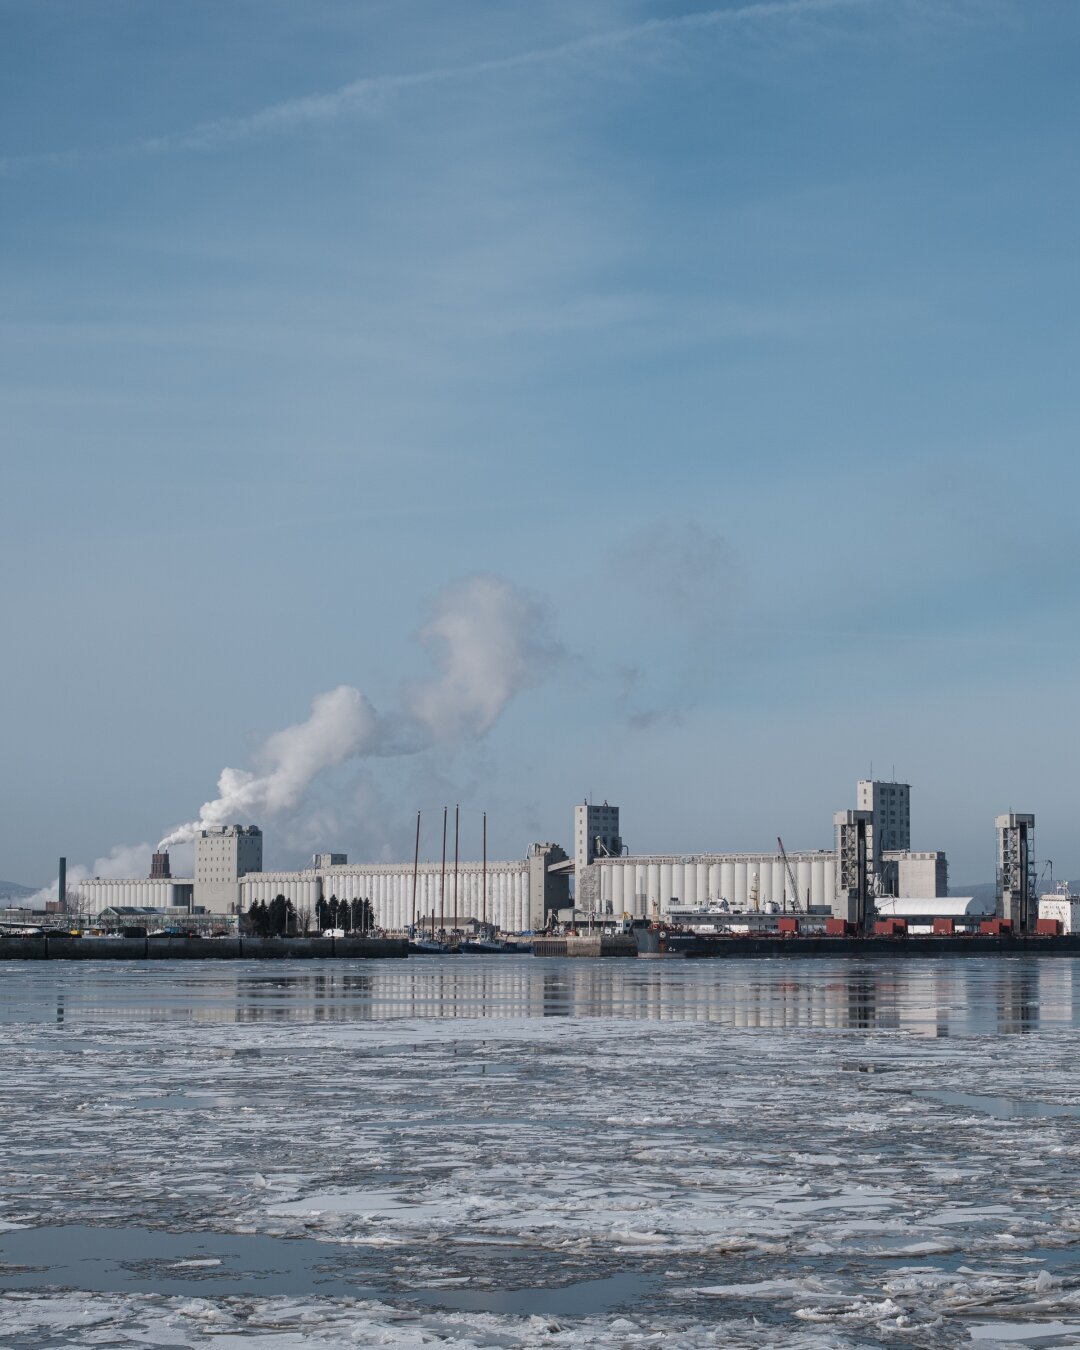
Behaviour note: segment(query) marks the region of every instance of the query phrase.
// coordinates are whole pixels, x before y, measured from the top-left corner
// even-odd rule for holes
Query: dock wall
[[[556,957],[636,957],[638,953],[638,943],[632,934],[596,935],[533,939],[533,954],[537,956]]]
[[[928,936],[783,937],[773,936],[668,939],[667,953],[694,959],[764,957],[834,957],[895,959],[970,956],[1080,956],[1080,934],[1059,937],[972,935],[956,936]],[[643,954],[648,954],[648,947],[643,944]],[[661,944],[657,950],[662,954],[665,947]]]
[[[189,938],[184,936],[105,938],[81,938],[65,934],[0,935],[0,960],[197,960],[350,958],[402,958],[408,955],[406,939],[350,937],[297,939],[241,937],[214,939]]]

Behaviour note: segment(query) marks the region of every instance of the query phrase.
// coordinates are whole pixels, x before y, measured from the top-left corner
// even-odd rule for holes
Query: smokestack
[[[59,860],[58,881],[58,900],[59,910],[62,914],[66,912],[66,857],[61,856]]]
[[[150,879],[171,879],[170,856],[168,850],[153,852]]]

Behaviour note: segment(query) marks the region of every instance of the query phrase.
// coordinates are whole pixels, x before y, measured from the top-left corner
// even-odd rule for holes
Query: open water
[[[295,1346],[671,1346],[1080,1345],[1080,965],[1068,959],[593,961],[494,956],[321,963],[15,963],[0,967],[0,1345],[213,1346],[223,1350],[290,1350]]]

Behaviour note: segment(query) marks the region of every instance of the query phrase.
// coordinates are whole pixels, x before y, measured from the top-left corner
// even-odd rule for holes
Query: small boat
[[[490,939],[476,938],[462,941],[459,949],[464,954],[484,955],[491,954],[515,954],[519,949],[515,946],[497,939]]]
[[[408,946],[409,955],[431,955],[454,954],[455,950],[445,943],[434,939],[420,937],[409,939]]]

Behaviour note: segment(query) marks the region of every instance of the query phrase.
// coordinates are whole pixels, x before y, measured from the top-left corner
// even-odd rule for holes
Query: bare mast
[[[442,835],[442,854],[440,896],[440,927],[445,930],[445,891],[446,869],[447,820],[448,808],[444,806],[444,815]],[[432,937],[435,938],[435,910],[433,904],[432,925]]]
[[[458,928],[458,883],[460,806],[456,804],[455,811],[454,867],[453,886],[453,907],[454,929]]]
[[[417,891],[421,812],[418,810],[417,814],[412,893],[411,931],[415,934],[417,921]]]
[[[487,924],[487,839],[486,810],[483,814],[482,849],[482,922],[485,928]]]

